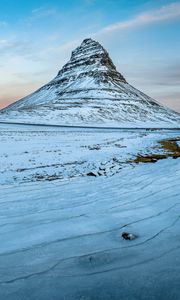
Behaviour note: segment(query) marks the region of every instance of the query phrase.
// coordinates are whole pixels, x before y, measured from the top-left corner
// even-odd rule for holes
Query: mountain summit
[[[80,46],[74,50],[68,63],[64,65],[55,78],[47,84],[32,94],[10,105],[0,112],[0,120],[12,121],[17,122],[71,125],[102,126],[135,127],[180,127],[180,115],[165,107],[143,93],[131,86],[126,80],[121,73],[118,72],[107,51],[97,42],[91,39],[85,39]]]
[[[82,77],[90,76],[94,78],[98,82],[107,82],[109,77],[115,80],[119,80],[122,82],[126,83],[126,81],[122,75],[117,71],[115,66],[109,56],[108,52],[97,42],[90,39],[85,39],[79,47],[72,52],[71,58],[69,62],[62,68],[58,74],[59,77],[65,76],[69,81],[69,76],[74,76],[73,80]]]

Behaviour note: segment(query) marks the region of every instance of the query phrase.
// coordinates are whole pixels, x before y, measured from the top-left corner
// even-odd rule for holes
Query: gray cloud
[[[8,57],[12,56],[13,57],[18,56],[26,58],[31,61],[37,62],[44,61],[43,53],[47,52],[46,51],[46,48],[45,50],[41,48],[41,45],[31,40],[20,39],[14,38],[11,38],[7,39],[1,39],[0,42],[0,51],[1,59],[0,57],[1,60],[3,56]],[[1,64],[4,64],[4,60],[2,60]]]
[[[55,15],[59,12],[56,9],[51,7],[51,8],[40,7],[38,8],[37,8],[32,11],[32,15],[31,15],[30,19],[38,19],[51,16]]]
[[[98,32],[94,34],[94,36],[98,35],[105,34],[117,31],[119,31],[136,28],[136,27],[140,27],[158,23],[164,22],[175,19],[180,19],[180,2],[179,4],[178,2],[163,6],[161,8],[157,9],[147,12],[142,13],[127,21],[120,22],[118,23],[112,24],[103,28]]]
[[[11,52],[14,54],[18,54],[16,53],[22,54],[26,51],[30,52],[33,49],[30,46],[30,45],[29,41],[21,40],[19,40],[15,38],[11,38],[7,39],[1,39],[0,42],[0,52],[1,54],[5,54],[9,55],[10,51]]]
[[[150,65],[146,66],[142,65],[138,65],[128,66],[126,72],[127,76],[125,76],[128,82],[144,92],[153,98],[154,98],[163,104],[175,110],[180,112],[180,61],[172,61],[167,63],[166,61],[161,61],[153,63],[153,67]],[[126,70],[126,65],[122,65],[123,69]]]
[[[153,64],[153,67],[149,65],[145,67],[146,66],[133,65],[133,69],[128,68],[128,77],[132,78],[136,78],[136,80],[140,81],[147,84],[148,83],[153,85],[166,86],[180,86],[180,59],[179,61],[165,62],[159,64]]]

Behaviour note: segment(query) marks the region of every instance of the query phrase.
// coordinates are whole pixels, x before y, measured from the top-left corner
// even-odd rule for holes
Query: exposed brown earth
[[[161,159],[165,159],[169,157],[171,157],[174,159],[179,158],[180,156],[180,148],[177,142],[180,141],[180,137],[173,139],[166,139],[158,142],[160,146],[160,147],[163,151],[163,153],[155,153],[144,155],[137,155],[137,157],[133,160],[129,162],[136,163],[154,163]]]

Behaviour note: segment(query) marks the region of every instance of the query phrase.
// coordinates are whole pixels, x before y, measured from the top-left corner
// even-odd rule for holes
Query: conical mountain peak
[[[57,77],[64,75],[65,77],[70,75],[75,77],[82,76],[92,76],[98,80],[99,82],[104,81],[104,77],[111,77],[116,80],[126,83],[125,78],[117,71],[115,66],[112,61],[108,53],[99,42],[95,41],[90,38],[83,40],[80,46],[79,46],[74,50],[72,52],[70,60],[59,72]]]
[[[75,49],[72,53],[72,57],[82,51],[84,55],[90,56],[96,53],[103,54],[107,54],[107,52],[100,43],[96,41],[91,39],[92,38],[86,38],[88,39],[84,39],[80,46]]]
[[[79,47],[94,47],[92,46],[99,48],[100,49],[104,49],[102,45],[98,42],[90,38],[85,38],[87,39],[84,39]]]
[[[180,115],[163,106],[154,100],[127,83],[126,79],[116,69],[108,53],[100,43],[90,38],[84,40],[72,53],[70,59],[59,72],[55,78],[35,92],[11,105],[0,112],[0,118],[8,119],[16,121],[20,120],[28,122],[41,123],[79,125],[98,126],[139,127],[180,127]]]

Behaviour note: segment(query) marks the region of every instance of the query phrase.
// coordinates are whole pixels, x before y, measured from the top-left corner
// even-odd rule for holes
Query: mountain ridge
[[[135,88],[128,83],[122,74],[118,72],[107,51],[97,42],[89,38],[83,41],[80,46],[73,50],[70,59],[62,68],[54,79],[30,95],[23,98],[12,104],[0,111],[0,119],[22,120],[28,123],[35,121],[40,123],[68,125],[97,125],[127,127],[127,125],[131,127],[164,127],[165,125],[171,127],[180,127],[180,114],[179,114],[164,106]]]

